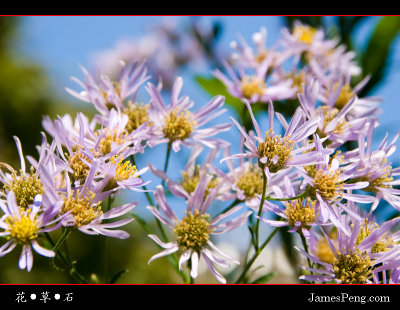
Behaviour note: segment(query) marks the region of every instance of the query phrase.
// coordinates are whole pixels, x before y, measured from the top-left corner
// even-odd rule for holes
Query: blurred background
[[[387,131],[392,138],[399,130],[400,66],[400,17],[358,16],[295,17],[277,16],[177,16],[173,17],[145,16],[22,16],[17,17],[0,17],[0,162],[7,162],[18,169],[19,161],[13,135],[18,136],[22,143],[25,155],[37,156],[35,146],[41,142],[42,120],[44,115],[54,117],[68,113],[73,115],[80,111],[90,116],[94,114],[94,108],[90,105],[76,100],[65,91],[66,87],[77,89],[70,77],[83,78],[80,64],[95,74],[100,66],[112,77],[115,62],[121,58],[128,62],[140,58],[148,58],[149,70],[153,77],[162,76],[166,90],[171,85],[175,76],[180,75],[185,79],[182,94],[189,95],[199,105],[206,103],[211,97],[196,80],[196,76],[211,77],[211,73],[231,51],[230,42],[238,39],[239,34],[249,42],[253,33],[259,31],[261,27],[266,27],[268,32],[267,46],[271,47],[280,36],[282,27],[291,27],[296,18],[315,27],[324,27],[328,37],[337,37],[351,50],[357,52],[357,60],[362,69],[362,77],[371,74],[372,78],[360,96],[382,96],[380,125],[374,137],[375,144],[379,142]],[[180,279],[165,259],[156,260],[149,266],[146,261],[159,250],[136,222],[126,226],[132,237],[127,240],[107,240],[107,256],[104,252],[104,238],[74,233],[68,241],[70,254],[77,260],[77,268],[95,283],[104,281],[103,270],[106,256],[108,261],[109,277],[118,276],[117,283],[181,283]],[[34,266],[32,272],[20,271],[17,266],[19,251],[14,251],[0,259],[0,283],[75,283],[69,276],[51,269],[48,260],[38,255],[34,256]],[[293,267],[296,263],[296,255],[292,252],[293,237],[283,232],[275,241],[276,248],[266,250],[258,260],[264,271],[275,271],[275,277],[268,283],[296,283]],[[221,241],[220,247],[228,253],[238,256],[248,244],[232,246],[237,236],[237,231]],[[146,203],[141,195],[126,193],[120,200],[140,200],[136,212],[145,217]],[[154,151],[146,154],[146,158],[138,158],[138,166],[152,160],[156,167],[162,167],[163,161],[158,163]],[[181,162],[174,163],[179,167],[171,172],[182,170],[189,153],[186,149],[179,156]],[[200,275],[198,283],[217,283],[207,272]],[[383,219],[392,217],[392,208],[382,208],[380,215]],[[227,101],[229,113],[217,121],[230,122],[228,116],[236,113]],[[390,159],[395,167],[400,165],[400,155],[397,151]],[[230,140],[236,133],[227,133],[226,138]],[[149,171],[147,178],[152,178]]]

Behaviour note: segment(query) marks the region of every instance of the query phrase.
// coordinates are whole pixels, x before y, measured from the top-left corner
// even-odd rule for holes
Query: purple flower
[[[312,281],[325,282],[333,281],[346,284],[365,283],[371,283],[377,279],[378,273],[399,267],[399,248],[396,241],[399,238],[397,233],[393,234],[394,238],[390,235],[390,230],[399,222],[400,218],[396,218],[378,225],[367,218],[359,220],[346,216],[342,216],[340,219],[350,234],[346,234],[341,230],[337,230],[337,239],[333,242],[321,227],[321,230],[334,256],[333,262],[324,262],[313,254],[308,254],[303,250],[296,247],[296,249],[313,262],[317,266],[321,268],[305,267],[301,267],[313,273],[314,274],[301,276],[300,279]]]
[[[282,200],[281,205],[266,199],[263,207],[265,211],[271,211],[281,218],[281,220],[274,220],[263,218],[259,218],[264,222],[272,226],[281,227],[290,226],[289,232],[297,232],[304,235],[307,239],[311,237],[310,231],[314,226],[325,225],[328,223],[323,223],[319,218],[320,212],[317,201],[309,197],[303,197],[283,202]],[[283,190],[277,186],[272,186],[277,196],[271,197],[274,199],[286,199],[298,195],[295,190],[298,186],[295,187],[288,177],[286,176],[282,186]]]
[[[272,61],[272,56],[268,57],[260,63],[256,68],[251,70],[251,72],[247,72],[245,68],[239,68],[239,72],[237,74],[230,65],[224,62],[224,65],[227,75],[219,70],[214,71],[214,76],[224,83],[228,91],[231,95],[241,99],[246,99],[251,103],[262,102],[266,103],[271,100],[282,100],[295,97],[297,89],[292,87],[294,82],[290,79],[280,79],[276,81],[267,79],[267,73]]]
[[[192,278],[196,278],[198,274],[198,268],[199,260],[203,259],[209,269],[220,283],[226,283],[224,277],[215,269],[214,264],[224,268],[228,267],[231,262],[239,264],[239,262],[228,256],[218,249],[210,239],[212,235],[219,235],[232,230],[245,223],[251,211],[246,212],[233,218],[233,214],[240,210],[241,206],[236,207],[211,219],[208,213],[208,208],[215,198],[218,192],[218,188],[212,189],[206,198],[205,193],[207,183],[206,176],[203,176],[193,195],[188,202],[185,216],[181,219],[178,218],[173,210],[169,205],[166,200],[163,188],[159,185],[154,193],[159,209],[149,206],[148,209],[165,225],[171,228],[176,236],[176,240],[169,242],[163,242],[155,235],[149,235],[158,245],[164,249],[164,250],[150,258],[149,263],[156,259],[176,252],[182,249],[182,253],[179,260],[179,269],[182,270],[183,265],[190,260],[191,264],[191,269],[190,273]],[[222,221],[230,217],[229,221]]]
[[[83,89],[80,93],[68,88],[65,90],[75,97],[85,102],[91,103],[103,116],[108,116],[110,108],[114,108],[122,111],[125,107],[124,102],[128,100],[134,101],[139,88],[142,84],[150,78],[150,77],[146,75],[147,71],[144,62],[136,62],[127,65],[122,61],[120,61],[120,74],[117,81],[113,81],[106,75],[100,72],[98,82],[85,68],[81,67],[81,68],[85,76],[85,82],[82,82],[76,78],[71,78]]]
[[[365,130],[368,121],[368,117],[355,118],[351,119],[346,117],[352,110],[356,106],[358,99],[355,95],[340,109],[333,107],[340,93],[341,85],[338,86],[336,91],[331,90],[326,104],[317,106],[320,95],[320,85],[318,80],[313,79],[306,81],[303,92],[298,95],[300,103],[306,115],[309,120],[318,118],[317,127],[317,133],[322,138],[327,138],[330,148],[338,148],[346,142],[349,141],[356,141],[360,133]]]
[[[224,185],[220,189],[216,199],[225,200],[225,193],[229,190],[230,185],[225,174],[214,166],[213,163],[220,150],[217,148],[210,149],[207,157],[201,165],[196,162],[197,158],[200,156],[204,149],[204,146],[197,144],[193,148],[190,156],[183,171],[181,171],[182,176],[179,180],[175,181],[162,171],[155,168],[150,162],[148,165],[152,172],[166,182],[167,185],[172,194],[178,197],[188,200],[194,193],[201,179],[206,174],[208,182],[207,184],[206,195],[208,195],[209,191],[218,186],[220,183]]]
[[[256,136],[249,135],[237,122],[234,118],[231,118],[243,135],[245,140],[244,144],[247,149],[246,152],[230,156],[223,159],[226,160],[232,158],[245,158],[249,159],[254,158],[258,160],[259,166],[263,168],[269,181],[271,178],[271,174],[290,167],[298,167],[323,161],[323,155],[330,150],[322,150],[314,151],[315,143],[307,143],[308,139],[316,130],[318,119],[312,119],[302,123],[303,113],[301,108],[297,109],[288,125],[283,116],[277,113],[278,118],[285,130],[283,137],[274,133],[274,117],[275,115],[272,102],[269,103],[269,111],[268,109],[270,130],[263,136],[259,126],[252,112],[250,104],[246,100],[244,101],[248,108],[251,116],[256,133]],[[300,147],[295,146],[301,143],[306,143]]]
[[[42,209],[42,199],[41,195],[37,195],[33,203],[25,208],[17,204],[15,192],[9,191],[7,194],[7,201],[0,200],[0,207],[4,214],[0,220],[0,236],[8,238],[8,241],[0,247],[0,258],[13,250],[18,244],[22,244],[22,251],[19,260],[19,269],[25,269],[29,272],[32,268],[33,264],[33,255],[32,248],[39,254],[48,257],[56,256],[54,252],[41,246],[38,242],[41,233],[48,232],[58,229],[61,225],[60,217],[58,213],[61,206],[60,204],[53,204],[50,208]]]
[[[224,96],[217,96],[213,98],[205,105],[195,112],[191,112],[190,109],[195,103],[186,96],[180,97],[180,92],[183,85],[183,78],[177,77],[172,88],[170,104],[166,105],[159,90],[149,82],[147,90],[151,97],[149,112],[149,116],[152,123],[152,136],[147,143],[150,147],[163,143],[170,143],[174,152],[179,152],[181,145],[192,148],[197,142],[211,148],[214,148],[222,143],[222,140],[211,138],[219,133],[227,130],[231,128],[231,124],[220,124],[209,127],[202,128],[206,123],[225,112],[225,109],[217,110],[224,105]]]

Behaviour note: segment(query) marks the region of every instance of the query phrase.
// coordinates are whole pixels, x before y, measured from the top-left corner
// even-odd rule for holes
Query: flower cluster
[[[19,264],[20,269],[31,270],[33,262],[32,248],[39,254],[52,258],[58,255],[60,245],[70,231],[126,239],[130,234],[119,228],[131,222],[136,216],[131,212],[138,204],[138,200],[113,207],[114,198],[123,191],[144,192],[148,200],[146,209],[158,224],[158,231],[145,227],[148,235],[162,250],[149,258],[149,263],[168,255],[185,281],[192,282],[199,276],[200,262],[204,263],[219,283],[226,283],[227,279],[219,268],[227,268],[234,264],[230,279],[245,265],[236,283],[248,282],[251,265],[279,229],[287,229],[300,237],[303,247],[295,246],[308,262],[299,278],[308,281],[350,283],[399,283],[400,265],[399,256],[399,233],[394,230],[400,217],[378,223],[375,212],[385,203],[400,211],[399,168],[394,168],[387,158],[395,152],[398,134],[389,143],[387,135],[375,150],[372,143],[374,131],[378,126],[378,101],[374,98],[360,98],[359,94],[368,81],[368,77],[353,87],[352,77],[361,74],[353,52],[348,51],[334,39],[326,39],[324,31],[296,22],[292,31],[285,28],[278,43],[269,49],[266,45],[267,31],[263,28],[252,36],[254,48],[242,37],[240,43],[232,41],[233,54],[222,64],[226,71],[214,70],[214,77],[224,84],[228,93],[242,102],[245,117],[231,117],[232,122],[214,122],[226,112],[224,95],[217,95],[195,110],[195,101],[183,94],[183,77],[174,77],[166,94],[162,81],[156,85],[151,82],[147,60],[136,59],[129,63],[119,61],[118,78],[113,79],[105,71],[95,75],[82,67],[84,81],[74,78],[81,90],[65,89],[74,97],[93,106],[96,112],[91,120],[82,113],[43,119],[42,143],[37,146],[39,158],[26,157],[32,166],[28,169],[19,139],[15,137],[21,163],[18,171],[6,163],[1,163],[0,181],[3,185],[0,202],[3,214],[0,221],[0,236],[7,240],[0,248],[0,257],[10,252],[18,245],[23,246]],[[254,257],[242,260],[227,254],[217,246],[218,237],[247,223]],[[136,159],[161,145],[166,145],[164,169],[150,162],[138,168]],[[184,165],[180,178],[168,172],[169,159],[182,153],[184,149],[190,149],[188,161],[175,161]],[[63,230],[63,236],[51,250],[39,244],[40,238],[52,239],[49,233],[59,229]],[[275,228],[267,238],[261,235],[260,222]],[[218,135],[228,131],[235,133],[234,142],[223,139]],[[159,185],[144,179],[146,171],[160,179]],[[278,110],[281,105],[296,105],[292,114]],[[173,204],[180,201],[185,208],[181,215]],[[253,128],[243,125],[247,116]],[[265,111],[265,124],[258,116]]]

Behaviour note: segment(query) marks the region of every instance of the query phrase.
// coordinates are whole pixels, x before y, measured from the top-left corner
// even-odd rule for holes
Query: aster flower
[[[392,163],[388,159],[396,150],[396,142],[399,136],[398,132],[390,143],[388,140],[388,135],[387,133],[376,150],[371,150],[372,144],[373,132],[377,124],[377,120],[372,119],[369,124],[368,130],[359,135],[359,147],[352,151],[347,152],[343,154],[344,159],[351,163],[358,162],[357,169],[353,173],[353,179],[360,181],[365,181],[370,184],[362,190],[375,195],[375,200],[371,208],[370,212],[374,211],[382,199],[386,201],[395,208],[400,210],[400,191],[392,187],[399,184],[399,179],[395,179],[400,173],[400,168],[392,168]]]
[[[17,204],[16,195],[12,190],[7,193],[6,201],[0,200],[0,207],[4,214],[0,220],[0,236],[5,237],[9,240],[0,247],[0,257],[10,253],[18,244],[22,245],[22,251],[19,260],[19,269],[25,269],[29,272],[32,268],[33,264],[33,254],[32,249],[42,256],[51,257],[55,256],[54,252],[41,246],[38,241],[41,233],[48,232],[58,229],[61,225],[60,217],[58,215],[60,204],[56,204],[49,208],[43,209],[41,202],[41,195],[36,195],[32,204],[23,207]]]
[[[256,211],[259,209],[260,203],[260,198],[263,188],[263,179],[262,170],[257,162],[252,159],[244,160],[247,158],[238,158],[237,164],[235,165],[229,149],[225,147],[224,152],[224,157],[229,159],[225,161],[229,170],[226,174],[227,183],[230,185],[230,190],[224,193],[225,200],[234,200],[242,201],[250,208]],[[285,177],[297,177],[292,172],[293,169],[287,169],[281,170],[271,175],[266,190],[266,195],[269,196],[274,193],[273,188],[274,186],[278,187],[282,186]],[[244,137],[241,136],[240,152],[243,152],[244,146]],[[249,136],[254,137],[254,132],[250,130]]]
[[[241,209],[240,205],[225,213],[210,219],[210,215],[207,213],[210,205],[217,195],[218,188],[212,189],[207,197],[204,196],[207,182],[206,176],[203,176],[198,185],[195,192],[188,202],[185,216],[180,220],[166,201],[164,191],[162,186],[158,186],[154,194],[157,203],[162,213],[154,207],[150,206],[148,208],[163,224],[171,228],[176,236],[176,240],[171,242],[163,242],[155,235],[149,235],[149,237],[165,250],[150,258],[149,263],[156,259],[176,252],[182,249],[182,253],[179,260],[179,269],[182,270],[184,264],[190,260],[191,264],[190,274],[192,278],[196,278],[198,274],[198,268],[199,260],[203,259],[209,269],[220,283],[226,283],[225,278],[215,269],[214,264],[221,267],[228,267],[231,262],[239,264],[239,262],[230,257],[217,248],[211,240],[211,235],[219,235],[238,227],[246,222],[251,211],[246,212],[227,221],[221,222]]]
[[[194,193],[203,175],[208,175],[209,177],[205,195],[207,196],[210,190],[218,186],[221,182],[225,182],[222,188],[220,187],[219,193],[216,197],[216,199],[224,200],[225,193],[229,187],[226,176],[225,174],[214,166],[213,162],[220,151],[218,147],[209,150],[209,153],[205,160],[201,165],[196,162],[198,158],[204,150],[204,145],[197,144],[193,148],[190,156],[185,166],[185,169],[181,173],[182,177],[175,181],[162,171],[155,168],[151,163],[147,164],[152,172],[166,182],[167,185],[172,194],[178,197],[188,200]]]
[[[272,56],[269,56],[259,64],[255,69],[248,70],[240,67],[237,74],[231,66],[225,62],[223,63],[227,74],[226,75],[218,69],[214,71],[214,76],[221,81],[225,85],[228,92],[233,96],[242,99],[246,99],[251,103],[262,102],[266,103],[270,100],[274,101],[277,100],[282,100],[292,98],[296,95],[296,89],[292,87],[293,83],[291,79],[282,79],[274,81],[267,78],[268,70],[272,64]]]
[[[221,132],[228,130],[232,124],[220,124],[204,128],[200,128],[211,120],[225,112],[225,109],[217,110],[224,105],[224,96],[215,96],[205,105],[195,112],[191,112],[190,109],[195,103],[186,96],[180,98],[180,92],[183,85],[183,78],[177,77],[172,88],[170,105],[166,105],[159,90],[154,86],[150,82],[147,89],[152,99],[150,103],[149,114],[152,124],[152,136],[147,143],[150,147],[163,143],[167,143],[171,144],[173,150],[177,153],[180,149],[181,145],[188,147],[193,147],[195,143],[200,143],[208,147],[213,148],[222,143],[222,140],[211,138]]]
[[[302,197],[292,200],[282,201],[280,206],[276,201],[265,200],[264,205],[264,211],[271,211],[281,218],[280,220],[274,220],[263,218],[259,218],[264,222],[272,226],[281,227],[290,226],[289,232],[297,232],[307,238],[311,237],[310,229],[315,226],[328,224],[320,221],[319,216],[320,211],[317,204],[317,201],[309,197]],[[291,197],[295,197],[300,193],[297,193],[293,184],[287,176],[285,176],[283,184],[283,191],[280,187],[272,186],[277,196],[272,199],[287,199]]]
[[[105,190],[107,185],[110,181],[110,177],[108,177],[96,182],[95,178],[98,173],[99,160],[95,159],[92,164],[83,184],[78,187],[71,187],[71,181],[66,170],[65,173],[65,188],[54,189],[50,196],[54,200],[53,203],[61,204],[60,214],[63,215],[62,225],[66,227],[77,229],[85,234],[94,235],[102,235],[124,239],[130,237],[127,232],[120,230],[115,230],[111,229],[125,225],[133,220],[132,218],[124,219],[117,221],[104,223],[103,220],[113,219],[124,215],[131,211],[137,204],[137,202],[129,203],[113,208],[104,213],[102,209],[101,203],[113,194],[113,190]],[[40,170],[44,173],[47,169],[43,166]]]
[[[334,106],[340,94],[340,91],[343,84],[338,84],[336,91],[330,90],[326,105],[318,105],[318,101],[320,96],[320,84],[317,79],[307,80],[302,93],[298,94],[299,101],[309,120],[319,118],[317,132],[321,138],[327,138],[330,148],[337,148],[348,141],[355,141],[358,139],[358,135],[367,127],[368,117],[347,118],[347,116],[357,104],[358,98],[354,95],[340,110]]]
[[[339,160],[335,156],[325,155],[323,161],[317,164],[308,166],[298,170],[299,175],[303,178],[303,183],[301,187],[314,199],[318,201],[322,221],[325,222],[329,219],[332,223],[346,232],[345,228],[339,220],[341,212],[345,211],[353,214],[351,209],[344,203],[340,202],[344,199],[350,201],[361,203],[372,203],[375,198],[368,195],[353,194],[353,191],[367,187],[369,183],[364,181],[349,183],[351,182],[345,182],[353,178],[353,173],[357,168],[358,162],[347,166],[346,169],[341,169]],[[323,149],[321,140],[315,144],[317,151]]]
[[[147,74],[145,63],[138,61],[130,64],[120,61],[120,74],[117,81],[113,81],[106,75],[100,72],[98,82],[83,66],[81,69],[85,76],[85,82],[82,82],[76,78],[71,78],[84,90],[78,92],[66,87],[66,91],[75,97],[85,102],[91,103],[103,116],[107,116],[111,108],[122,110],[125,108],[125,101],[130,100],[134,102],[137,93],[140,86],[150,78]]]
[[[296,144],[299,144],[305,141],[315,132],[318,119],[312,119],[305,122],[301,122],[303,115],[301,108],[297,109],[288,125],[283,116],[277,113],[278,118],[286,131],[283,137],[274,133],[274,117],[275,115],[272,102],[270,100],[268,112],[270,129],[263,138],[259,125],[254,116],[249,103],[244,101],[248,108],[251,116],[256,133],[256,136],[249,136],[246,132],[237,122],[234,118],[231,118],[245,138],[244,144],[247,149],[245,153],[236,154],[225,158],[222,161],[232,158],[254,158],[258,160],[258,165],[263,168],[269,181],[272,174],[284,169],[292,167],[298,167],[322,161],[323,155],[332,152],[326,149],[313,150],[315,143],[308,143],[302,147],[295,148]]]
[[[5,168],[11,173],[5,173],[0,169],[0,182],[3,183],[4,189],[2,195],[6,195],[8,192],[13,191],[15,196],[17,200],[18,205],[25,208],[32,204],[36,196],[44,194],[45,189],[41,180],[35,172],[34,166],[31,166],[29,174],[27,171],[25,159],[24,157],[21,143],[18,137],[14,136],[20,160],[20,169],[18,174],[10,165],[4,163],[0,163],[1,168]]]
[[[394,268],[398,268],[398,260],[399,248],[393,241],[390,235],[390,230],[398,223],[400,218],[396,218],[379,225],[372,223],[367,218],[361,221],[353,219],[350,221],[343,216],[341,220],[350,232],[349,236],[338,229],[337,236],[336,247],[329,237],[323,229],[321,229],[334,255],[334,261],[329,263],[322,261],[312,254],[308,254],[303,249],[295,248],[299,251],[314,263],[319,265],[322,268],[318,269],[307,267],[301,267],[304,269],[313,272],[314,274],[301,276],[299,279],[322,282],[328,282],[333,281],[346,284],[367,283],[372,283],[377,276],[377,274],[383,270],[389,270]]]

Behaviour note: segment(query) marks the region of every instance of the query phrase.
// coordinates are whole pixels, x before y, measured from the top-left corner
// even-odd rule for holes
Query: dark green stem
[[[76,269],[73,263],[66,259],[65,258],[59,251],[59,250],[61,246],[67,239],[72,231],[71,229],[67,228],[65,228],[59,240],[54,244],[51,237],[48,233],[46,236],[51,243],[55,245],[53,247],[53,251],[55,254],[55,256],[50,258],[50,265],[57,270],[65,272],[68,272],[69,274],[77,279],[83,283],[88,283],[88,282]],[[58,267],[55,263],[55,259],[57,256],[61,256],[60,257],[66,265],[66,268],[62,268]]]
[[[253,256],[247,263],[245,266],[243,271],[236,282],[238,284],[243,282],[247,273],[255,261],[261,253],[263,250],[268,244],[273,237],[278,231],[279,228],[277,226],[271,233],[264,243],[262,244],[260,248],[257,249]]]
[[[299,199],[306,197],[308,194],[308,192],[306,191],[296,196],[287,198],[276,198],[268,196],[265,197],[266,200],[281,201],[287,201]]]
[[[309,254],[308,246],[307,243],[306,239],[302,233],[299,233],[299,234],[301,238],[304,249],[307,254]],[[309,268],[313,268],[313,265],[310,259],[307,256],[307,260]],[[312,274],[313,274],[311,270],[310,272]]]
[[[172,144],[172,142],[169,142],[167,147],[166,158],[165,160],[163,172],[166,173],[167,173],[168,166],[171,152]],[[161,184],[164,188],[165,182],[165,180],[163,180]]]
[[[263,187],[261,199],[259,208],[257,216],[256,224],[256,228],[255,233],[256,234],[255,239],[255,243],[256,249],[254,250],[258,251],[259,245],[259,228],[260,218],[262,213],[263,207],[266,198],[265,194],[266,192],[267,182],[267,178],[263,168],[262,170],[263,180]]]

